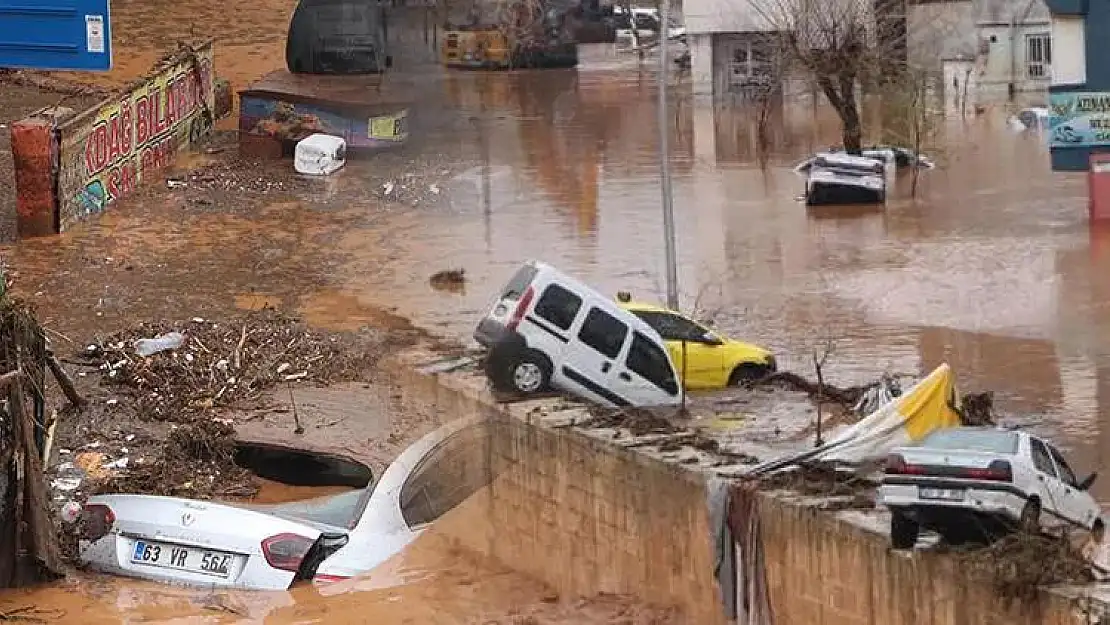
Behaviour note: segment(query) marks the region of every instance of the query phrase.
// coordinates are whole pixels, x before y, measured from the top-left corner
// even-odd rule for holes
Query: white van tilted
[[[661,337],[646,323],[597,292],[545,263],[530,260],[520,268],[501,291],[488,314],[481,320],[474,334],[476,340],[491,351],[486,359],[486,373],[495,388],[525,394],[535,393],[551,386],[603,404],[615,406],[642,406],[677,405],[681,400],[677,375]]]

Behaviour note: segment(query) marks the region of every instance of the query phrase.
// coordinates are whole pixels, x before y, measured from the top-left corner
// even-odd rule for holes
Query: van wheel
[[[539,392],[547,388],[549,384],[551,375],[551,365],[543,355],[533,351],[527,351],[511,361],[507,368],[507,380],[512,390],[522,394],[531,394]]]
[[[771,373],[770,368],[765,365],[761,365],[750,363],[744,363],[737,366],[732,372],[729,379],[729,386],[738,386],[744,384],[751,383],[762,379]]]
[[[916,544],[920,530],[919,524],[905,513],[896,509],[892,510],[891,523],[891,535],[892,547],[896,549],[912,549]]]

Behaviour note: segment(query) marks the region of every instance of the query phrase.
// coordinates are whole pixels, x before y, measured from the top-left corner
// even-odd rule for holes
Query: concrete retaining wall
[[[397,413],[439,414],[437,421],[486,415],[496,430],[490,447],[492,464],[502,471],[488,491],[466,502],[463,513],[481,515],[480,522],[443,524],[442,531],[458,544],[493,557],[515,569],[550,584],[565,597],[603,592],[628,593],[651,603],[679,607],[690,623],[709,624],[726,622],[713,571],[704,473],[666,462],[563,425],[575,417],[584,419],[584,411],[563,400],[541,400],[505,405],[495,405],[477,374],[421,374],[414,366],[433,360],[429,354],[408,354],[391,371]],[[994,593],[989,580],[973,579],[952,556],[930,552],[904,553],[890,550],[883,519],[874,513],[819,511],[814,502],[780,493],[761,493],[759,503],[774,625],[944,625],[1033,624],[1056,625],[1087,623],[1074,602],[1055,592],[1042,592],[1038,601],[1008,603]]]
[[[210,41],[191,51],[183,51],[165,60],[142,81],[88,109],[78,112],[47,108],[12,124],[12,148],[16,171],[18,223],[19,237],[50,235],[62,231],[134,191],[145,177],[175,161],[176,153],[206,135],[221,112],[216,106],[212,45]]]

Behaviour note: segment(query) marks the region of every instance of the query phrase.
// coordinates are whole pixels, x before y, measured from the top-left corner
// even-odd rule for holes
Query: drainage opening
[[[250,442],[239,442],[236,447],[235,464],[251,471],[262,478],[292,486],[323,487],[328,486],[339,487],[364,488],[374,479],[371,469],[364,464],[343,456],[291,448],[278,445]]]

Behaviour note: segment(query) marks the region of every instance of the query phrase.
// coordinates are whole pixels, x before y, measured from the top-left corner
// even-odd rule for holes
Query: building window
[[[756,42],[748,40],[731,42],[728,69],[729,85],[733,87],[750,86],[754,84],[762,84],[768,80],[772,73],[772,64],[770,55],[765,47]]]
[[[1043,79],[1050,77],[1051,59],[1051,36],[1047,32],[1026,36],[1026,55],[1027,77],[1031,79]]]

